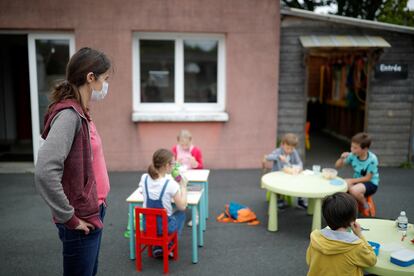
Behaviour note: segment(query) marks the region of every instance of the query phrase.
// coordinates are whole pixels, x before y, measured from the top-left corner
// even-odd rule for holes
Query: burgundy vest
[[[51,127],[51,123],[56,114],[65,109],[71,108],[77,112],[81,119],[82,123],[81,127],[74,138],[71,149],[64,163],[64,167],[62,179],[62,184],[64,192],[68,199],[70,204],[74,207],[76,217],[80,218],[92,224],[97,228],[102,228],[103,224],[99,217],[99,209],[95,178],[92,166],[92,150],[90,140],[88,122],[90,119],[88,115],[84,113],[79,103],[75,100],[69,99],[57,103],[46,113],[44,121],[44,130],[41,138],[46,139]]]

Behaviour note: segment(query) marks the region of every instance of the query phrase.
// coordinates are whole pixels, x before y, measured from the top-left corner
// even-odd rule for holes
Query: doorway
[[[366,100],[368,89],[370,69],[370,63],[369,52],[366,50],[348,50],[322,51],[318,51],[310,52],[307,58],[307,107],[306,122],[310,123],[309,134],[311,145],[326,145],[317,150],[319,152],[323,151],[330,156],[338,156],[344,150],[349,150],[349,146],[350,140],[356,133],[364,131],[365,127]],[[311,158],[312,152],[308,146],[307,156]],[[335,145],[330,147],[327,145]]]
[[[11,35],[5,34],[0,34],[0,161],[14,162],[19,161],[33,162],[33,147],[31,117],[30,88],[28,58],[28,42],[27,35],[23,34],[15,34]]]
[[[40,137],[43,127],[43,118],[49,104],[49,94],[56,82],[65,78],[65,69],[70,56],[74,54],[75,46],[73,34],[40,33],[0,32],[0,162],[36,162]]]

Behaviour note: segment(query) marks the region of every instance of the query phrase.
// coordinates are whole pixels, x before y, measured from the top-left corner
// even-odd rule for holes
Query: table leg
[[[196,215],[197,217],[196,210],[196,206],[192,206],[192,222],[193,220],[192,229],[192,261],[195,265],[198,261],[198,257],[197,250],[198,250],[197,245],[197,230]]]
[[[269,214],[268,223],[268,231],[276,231],[278,230],[277,205],[276,194],[272,192],[271,191],[269,205],[269,211],[268,209]]]
[[[129,206],[129,223],[130,235],[129,239],[130,251],[130,258],[131,260],[135,259],[135,238],[134,219],[134,204],[130,203]]]
[[[307,214],[309,215],[313,215],[314,213],[315,203],[315,199],[311,198],[308,199],[308,203]]]
[[[208,181],[204,182],[204,184],[205,192],[204,190],[205,196],[205,209],[204,207],[205,214],[205,218],[208,219],[209,215],[209,206],[208,193],[209,195]]]
[[[208,181],[204,182],[189,182],[190,184],[195,185],[201,185],[203,187],[204,191],[202,197],[205,199],[203,205],[204,203],[204,209],[203,207],[205,214],[205,219],[208,219],[209,214],[208,213],[208,207],[209,209],[208,202]]]
[[[321,229],[321,203],[322,199],[318,198],[315,198],[314,201],[314,209],[312,225],[312,230],[319,229]]]
[[[201,202],[199,202],[198,207],[197,205],[199,216],[199,229],[198,227],[199,233],[199,242],[198,244],[201,248],[204,244],[203,239],[203,235],[205,228],[205,221],[204,204],[201,200]],[[194,221],[193,222],[194,224]]]
[[[206,201],[205,190],[203,190],[203,194],[201,198],[202,198],[203,202],[201,206],[203,211],[202,210],[203,216],[203,231],[206,231],[207,218],[206,217],[206,207],[205,203]]]

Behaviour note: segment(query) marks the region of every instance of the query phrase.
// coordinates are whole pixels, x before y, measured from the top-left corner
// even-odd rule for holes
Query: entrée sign
[[[375,78],[378,79],[392,79],[396,80],[403,79],[407,79],[408,77],[408,66],[407,64],[387,63],[381,63],[376,65],[375,70]]]

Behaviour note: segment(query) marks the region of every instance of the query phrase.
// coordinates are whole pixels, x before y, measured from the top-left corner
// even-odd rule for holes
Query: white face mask
[[[105,81],[104,80],[103,85],[101,91],[97,91],[93,89],[92,92],[91,97],[91,101],[99,101],[103,99],[104,99],[108,92],[109,84]]]

